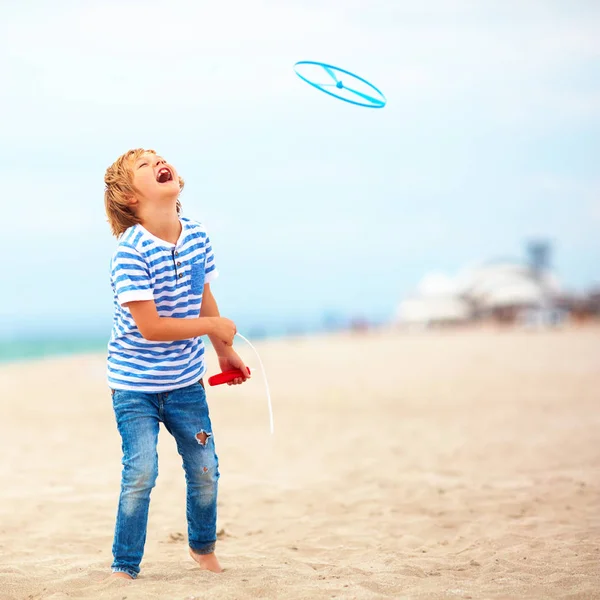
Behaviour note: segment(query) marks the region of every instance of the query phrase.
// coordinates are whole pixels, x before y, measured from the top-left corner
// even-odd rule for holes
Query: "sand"
[[[360,599],[381,598],[600,598],[600,329],[541,332],[479,330],[411,333],[385,332],[264,342],[258,345],[271,383],[275,414],[275,436],[270,436],[263,384],[259,373],[245,386],[209,388],[209,399],[221,469],[218,554],[226,571],[220,575],[198,571],[187,554],[183,471],[172,438],[162,429],[159,442],[160,474],[152,496],[147,543],[141,575],[135,582],[107,581],[120,474],[120,443],[105,382],[103,355],[79,356],[3,366],[0,370],[2,444],[0,514],[0,599],[153,599],[336,598]],[[250,364],[259,366],[245,347],[239,348]],[[210,356],[210,373],[216,371],[216,361]]]

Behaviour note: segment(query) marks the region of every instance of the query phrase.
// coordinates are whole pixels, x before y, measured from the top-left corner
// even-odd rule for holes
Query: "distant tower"
[[[541,240],[536,240],[528,243],[529,265],[534,275],[538,279],[540,279],[545,271],[549,268],[550,264],[551,245],[549,242]]]
[[[542,293],[542,297],[541,308],[550,309],[553,303],[547,280],[545,276],[550,266],[551,243],[543,240],[534,240],[528,243],[529,265],[534,278],[536,279]]]

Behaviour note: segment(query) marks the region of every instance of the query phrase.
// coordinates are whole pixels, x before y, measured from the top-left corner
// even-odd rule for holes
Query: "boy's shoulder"
[[[206,232],[206,229],[203,223],[200,221],[186,217],[180,217],[181,222],[185,224],[185,227],[189,230],[193,231]]]
[[[143,238],[141,230],[137,225],[133,225],[124,232],[119,239],[114,253],[131,250],[141,251],[143,244]]]
[[[199,241],[206,242],[209,237],[208,232],[203,222],[185,217],[181,217],[181,220],[184,225],[188,233]]]
[[[134,258],[143,257],[143,241],[138,228],[137,225],[133,225],[126,230],[120,237],[112,254],[111,263],[112,263],[119,258]]]

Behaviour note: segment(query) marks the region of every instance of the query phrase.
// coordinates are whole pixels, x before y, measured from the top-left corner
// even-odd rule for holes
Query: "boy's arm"
[[[203,290],[202,301],[200,313],[200,318],[205,318],[220,317],[218,306],[209,284],[205,284]],[[232,350],[230,345],[228,346],[221,341],[218,337],[211,333],[207,333],[208,336],[218,356],[220,357]]]
[[[154,300],[141,300],[139,301],[132,301],[123,305],[128,307],[135,322],[140,332],[144,338],[153,341],[175,341],[208,335],[213,342],[224,348],[232,345],[236,329],[235,325],[231,320],[218,316],[201,316],[197,318],[181,318],[159,317]]]

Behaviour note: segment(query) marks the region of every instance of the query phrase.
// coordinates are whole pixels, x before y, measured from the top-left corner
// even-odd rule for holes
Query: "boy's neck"
[[[141,225],[153,235],[169,243],[176,244],[181,234],[182,226],[176,210],[172,211],[146,214],[141,218]]]

